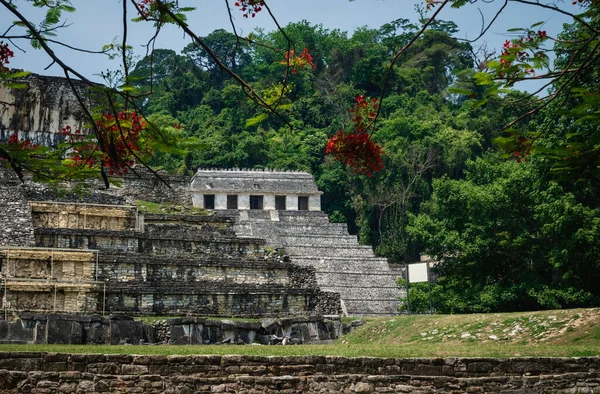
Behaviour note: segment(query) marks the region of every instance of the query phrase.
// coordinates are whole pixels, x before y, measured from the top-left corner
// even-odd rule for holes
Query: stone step
[[[236,232],[242,230],[244,235],[249,234],[274,235],[300,235],[305,234],[314,235],[318,235],[322,234],[327,235],[348,235],[346,225],[337,223],[323,225],[319,224],[309,224],[305,223],[301,224],[293,223],[271,222],[248,222],[242,221],[235,225]]]
[[[350,258],[346,257],[327,257],[327,258],[320,256],[290,256],[292,262],[299,265],[315,267],[316,271],[339,272],[362,272],[366,271],[373,272],[390,272],[388,263],[385,258],[373,257]]]
[[[387,300],[383,301],[379,300],[343,300],[349,315],[356,316],[370,316],[393,315],[399,314],[398,311],[398,302],[393,300]]]
[[[334,271],[317,271],[317,280],[321,283],[339,284],[344,283],[355,284],[359,286],[374,287],[395,287],[398,275],[390,272],[380,271],[376,271],[348,272],[336,270]]]
[[[375,257],[371,247],[362,245],[352,246],[348,245],[343,247],[321,246],[307,244],[305,245],[290,245],[285,248],[285,254],[287,254],[291,257],[296,256],[310,256],[333,257],[345,257],[356,258]]]
[[[269,239],[269,243],[274,243],[276,242],[280,244],[284,247],[302,244],[324,246],[344,246],[348,245],[353,246],[359,246],[358,241],[356,236],[348,235],[314,235],[310,234],[296,235],[280,235]]]
[[[278,214],[279,219],[281,222],[302,223],[307,223],[311,222],[317,224],[329,224],[328,216],[325,212],[319,211],[279,211]]]
[[[322,291],[328,291],[340,293],[341,298],[345,300],[363,300],[367,301],[372,300],[397,300],[402,293],[397,287],[393,287],[375,288],[367,286],[362,286],[358,285],[352,286],[345,285],[343,286],[320,286]]]
[[[133,232],[118,232],[83,230],[74,231],[70,229],[37,229],[35,234],[36,246],[50,248],[95,249],[105,251],[132,252],[178,256],[183,256],[191,254],[215,255],[223,257],[248,256],[257,256],[263,254],[264,240],[254,238],[208,237],[204,239],[144,238]]]

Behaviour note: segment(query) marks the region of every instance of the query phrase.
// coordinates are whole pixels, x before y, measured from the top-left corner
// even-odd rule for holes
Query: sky
[[[351,33],[359,27],[375,28],[399,18],[406,18],[416,22],[418,18],[414,5],[419,0],[270,0],[268,4],[281,25],[305,19],[314,24],[321,24],[328,29],[339,29]],[[121,39],[122,29],[121,13],[123,0],[71,0],[77,12],[63,15],[69,27],[59,30],[57,38],[70,45],[98,51],[104,45]],[[188,17],[189,26],[200,36],[204,36],[217,29],[221,28],[232,31],[225,5],[226,1],[232,6],[239,35],[247,35],[258,27],[270,32],[277,27],[264,11],[246,20],[234,5],[234,0],[180,0],[180,5],[197,7]],[[559,14],[526,5],[510,3],[490,30],[475,46],[485,42],[490,49],[499,49],[504,41],[511,36],[506,33],[509,28],[530,26],[534,23],[544,21],[543,29],[550,35],[557,32],[568,19]],[[497,0],[487,3],[480,1],[460,9],[444,9],[438,18],[453,21],[461,28],[456,37],[471,39],[479,34],[482,22],[481,15],[489,21],[503,2]],[[53,44],[52,49],[69,65],[94,81],[101,82],[100,72],[119,67],[116,60],[110,61],[103,55],[80,54]],[[10,44],[16,54],[9,66],[44,75],[63,75],[62,70],[51,62],[43,51],[32,49],[26,41],[14,41],[23,51]],[[191,41],[181,31],[172,26],[167,26],[160,34],[156,48],[167,48],[179,51]],[[139,57],[145,54],[143,46],[153,34],[153,29],[141,23],[130,23],[128,40]],[[24,0],[14,0],[20,11],[31,20],[39,22],[43,16],[37,9],[32,9]],[[4,32],[16,18],[5,9],[0,9],[0,33]],[[135,11],[129,3],[131,17],[135,17]],[[571,0],[562,4],[569,8]]]

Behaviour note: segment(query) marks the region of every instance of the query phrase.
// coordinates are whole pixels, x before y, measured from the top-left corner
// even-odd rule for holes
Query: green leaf
[[[9,88],[16,89],[25,89],[29,86],[25,83],[13,83],[7,82],[9,83],[5,83],[5,86]]]
[[[267,119],[269,115],[265,114],[259,114],[258,116],[251,118],[246,121],[246,127],[250,127],[255,125]]]
[[[473,94],[473,91],[468,89],[461,88],[449,87],[447,90],[451,93],[459,94],[461,95],[465,95],[469,96]]]
[[[28,71],[18,71],[20,72],[15,72],[8,75],[8,78],[13,79],[21,78],[26,76],[30,74],[30,72]]]
[[[490,85],[494,84],[492,75],[489,74],[484,72],[479,72],[475,74],[474,74],[473,78],[476,84],[479,85]]]

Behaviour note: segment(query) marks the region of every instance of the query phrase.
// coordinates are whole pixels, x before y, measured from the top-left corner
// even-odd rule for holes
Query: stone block
[[[19,319],[8,323],[8,341],[15,343],[33,343],[34,331],[33,327],[30,328],[26,327],[25,322]]]
[[[110,328],[110,344],[115,345],[124,343],[135,344],[139,343],[140,339],[144,339],[143,323],[141,321],[127,320],[113,320],[111,319],[109,324]]]
[[[92,321],[88,324],[83,324],[83,332],[85,340],[84,343],[87,344],[107,344],[107,333],[109,325],[99,321]]]
[[[52,344],[82,344],[83,332],[82,325],[78,322],[59,319],[49,319],[47,326],[47,343]]]
[[[129,364],[125,364],[121,366],[121,374],[124,375],[138,375],[147,374],[148,372],[148,366],[142,365]]]
[[[190,344],[190,338],[185,331],[183,327],[183,325],[170,325],[170,343],[172,344],[181,345]]]

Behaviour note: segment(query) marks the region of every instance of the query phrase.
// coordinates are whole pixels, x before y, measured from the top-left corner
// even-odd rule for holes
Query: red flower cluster
[[[154,0],[142,0],[137,2],[137,5],[139,9],[138,13],[143,17],[146,18],[150,16],[151,8],[154,2]]]
[[[147,155],[151,154],[151,149],[143,144],[140,138],[140,132],[146,128],[146,124],[141,116],[134,112],[119,112],[116,120],[113,115],[107,114],[103,115],[95,122],[100,134],[98,138],[103,142],[92,141],[82,134],[80,130],[72,131],[71,127],[67,126],[59,133],[65,135],[73,147],[71,159],[74,161],[69,165],[78,165],[90,167],[98,164],[106,168],[111,176],[115,174],[120,176],[127,173],[130,166],[134,164],[135,154]]]
[[[361,172],[369,176],[383,169],[384,167],[382,155],[384,154],[382,147],[373,142],[367,130],[368,125],[375,119],[376,113],[378,106],[376,97],[368,101],[362,94],[355,99],[355,107],[349,111],[352,113],[352,121],[354,124],[354,131],[348,133],[345,130],[341,129],[333,136],[329,140],[326,147],[326,154],[332,154],[336,160],[340,160],[351,167],[353,167],[354,172]]]
[[[316,69],[316,64],[314,63],[313,58],[308,49],[309,48],[304,48],[304,50],[299,56],[295,55],[295,50],[286,51],[285,58],[280,62],[283,64],[289,64],[292,68],[292,73],[295,74],[297,73],[298,69],[302,68],[308,65],[310,65],[312,69]]]
[[[538,30],[537,32],[533,31],[528,31],[526,35],[518,39],[510,40],[506,40],[503,46],[503,50],[499,60],[501,67],[498,72],[498,77],[510,80],[516,80],[528,74],[534,74],[536,71],[527,64],[531,55],[535,58],[541,58],[546,56],[543,52],[539,50],[541,43],[548,38],[546,31]]]
[[[534,141],[524,136],[520,135],[518,137],[511,132],[508,134],[515,139],[516,146],[512,153],[518,163],[521,163],[522,161],[526,161],[529,159],[527,158],[531,153],[532,146]]]
[[[243,16],[247,19],[250,15],[253,19],[257,13],[261,11],[265,4],[263,0],[240,0],[235,2],[235,6],[239,8],[242,12],[244,12]]]
[[[355,98],[355,104],[354,108],[349,111],[353,114],[352,122],[355,123],[355,126],[358,131],[362,131],[369,125],[365,121],[371,122],[375,117],[378,106],[377,102],[377,98],[373,98],[369,101],[362,95],[360,95]]]
[[[17,133],[11,135],[7,141],[7,144],[11,145],[14,148],[18,148],[12,150],[19,150],[23,151],[31,149],[36,149],[38,146],[30,141],[26,139],[21,140],[20,141]]]
[[[383,169],[384,167],[382,156],[384,154],[382,147],[373,142],[368,133],[355,131],[351,133],[347,133],[341,128],[335,135],[331,137],[326,146],[326,154],[332,154],[337,159],[352,167],[355,173],[360,171],[368,176]]]
[[[5,66],[10,63],[8,59],[14,57],[14,53],[13,51],[9,49],[8,44],[4,44],[1,40],[0,43],[0,72],[7,72],[9,68]]]
[[[150,154],[150,147],[141,147],[140,140],[140,131],[146,128],[147,124],[143,121],[143,117],[135,112],[119,112],[117,121],[113,115],[106,114],[96,121],[96,125],[100,131],[104,144],[105,149],[109,149],[111,152],[103,152],[104,167],[107,167],[110,175],[122,175],[128,173],[128,167],[134,164],[133,156],[132,152],[146,154]]]
[[[72,162],[66,165],[71,166],[83,166],[92,167],[95,163],[94,153],[97,151],[97,144],[91,141],[87,141],[80,129],[73,131],[71,127],[67,125],[66,127],[62,128],[59,134],[64,135],[69,143],[72,147]]]

